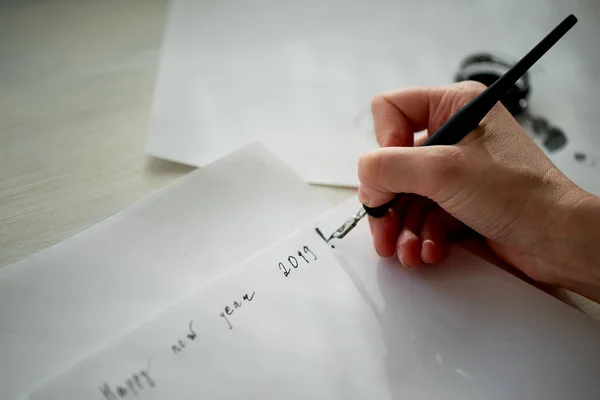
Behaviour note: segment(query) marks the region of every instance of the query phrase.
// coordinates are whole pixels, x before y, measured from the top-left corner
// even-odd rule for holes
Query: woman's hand
[[[414,133],[425,130],[432,134],[452,115],[484,89],[483,85],[473,82],[464,82],[443,87],[415,88],[386,93],[375,97],[372,104],[376,135],[381,148],[363,155],[359,161],[360,201],[371,208],[390,201],[396,193],[409,193],[384,217],[380,219],[369,218],[376,249],[381,256],[391,256],[396,252],[403,265],[412,267],[425,263],[436,263],[442,259],[447,236],[459,230],[464,224],[484,236],[495,253],[537,281],[567,287],[588,296],[600,287],[600,253],[591,242],[600,239],[600,203],[598,198],[582,190],[564,176],[527,135],[506,109],[499,102],[478,126],[457,145],[417,147],[426,137],[415,140]],[[597,281],[596,289],[582,289],[583,281]],[[574,265],[578,263],[596,263],[592,266]]]

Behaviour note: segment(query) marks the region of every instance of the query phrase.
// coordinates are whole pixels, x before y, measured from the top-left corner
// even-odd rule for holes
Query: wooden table
[[[11,2],[0,6],[0,268],[74,235],[103,220],[190,171],[189,167],[149,157],[144,154],[144,145],[166,12],[166,0],[107,0],[96,2],[59,0],[50,2]],[[565,298],[589,315],[600,320],[600,306],[560,290],[558,297]],[[356,193],[351,189],[312,186],[334,204],[338,204]]]

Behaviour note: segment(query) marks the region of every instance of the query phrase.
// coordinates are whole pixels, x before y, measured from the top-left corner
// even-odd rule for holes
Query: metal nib
[[[340,239],[346,236],[358,223],[366,214],[365,209],[361,207],[357,213],[350,218],[339,228],[334,232],[331,235],[327,240],[323,234],[322,234],[317,227],[317,233],[328,243],[333,239]]]

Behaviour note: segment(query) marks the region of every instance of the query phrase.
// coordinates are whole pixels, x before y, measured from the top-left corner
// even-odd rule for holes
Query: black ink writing
[[[189,333],[187,333],[186,338],[187,339],[179,339],[176,344],[171,345],[171,349],[175,355],[176,354],[177,354],[187,347],[188,341],[194,341],[197,337],[197,335],[193,328],[193,320],[189,322],[188,330],[189,328]]]
[[[316,232],[319,236],[324,242],[329,244],[331,237],[328,240],[322,232],[317,226],[315,229]],[[335,246],[333,245],[329,245],[333,248],[335,248]]]
[[[286,267],[286,266],[283,262],[279,262],[278,265],[279,270],[282,271],[284,276],[288,277],[293,269],[297,269],[302,263],[300,263],[298,258],[293,255],[289,255],[287,259],[288,263],[291,268]],[[298,257],[303,260],[305,264],[309,264],[311,260],[312,261],[317,260],[317,256],[310,250],[308,246],[303,246],[302,251],[298,250],[297,253]],[[312,257],[311,256],[312,260],[306,257],[309,253]]]
[[[112,387],[108,383],[104,382],[102,386],[99,388],[101,393],[106,400],[118,400],[126,397],[130,395],[137,397],[142,391],[156,387],[156,383],[150,374],[149,365],[150,367],[150,360],[147,367],[125,379],[125,383],[123,385],[119,385]]]
[[[305,247],[304,245],[303,250],[305,253],[309,253],[315,258],[312,260],[317,260],[317,258],[315,254],[306,246]]]
[[[197,336],[196,332],[194,331],[192,325],[193,327],[193,319],[189,324],[189,333],[187,334],[187,338],[191,340],[195,340]]]
[[[299,253],[297,253],[299,257],[301,257],[307,264],[308,262],[308,261],[304,255],[299,251],[297,252]]]
[[[126,384],[127,382],[127,386],[130,392],[134,394],[136,396],[138,396],[138,392],[135,385],[134,384],[133,379],[127,379]],[[141,383],[139,379],[137,381]]]
[[[233,303],[233,307],[225,306],[221,312],[220,311],[218,315],[224,319],[229,329],[233,329],[233,327],[228,316],[233,315],[235,310],[242,307],[245,302],[249,302],[253,300],[255,294],[254,290],[251,295],[244,294],[241,302],[235,301]]]
[[[287,277],[289,275],[290,271],[291,270],[286,269],[285,265],[283,263],[279,262],[278,267],[279,265],[279,269],[283,271],[284,276]]]
[[[223,318],[224,318],[230,330],[233,329],[232,325],[229,320],[224,314],[225,313],[221,312],[218,314]]]
[[[146,380],[149,384],[151,388],[153,388],[157,385],[156,384],[152,378],[150,376],[149,371],[149,367],[148,370],[141,370],[140,373]]]

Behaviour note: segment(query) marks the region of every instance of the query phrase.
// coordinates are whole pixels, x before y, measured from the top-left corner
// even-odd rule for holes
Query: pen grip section
[[[398,193],[393,199],[386,203],[382,205],[375,207],[370,207],[363,205],[363,207],[367,215],[376,218],[381,218],[386,215],[388,211],[399,199],[403,197],[404,193]]]

